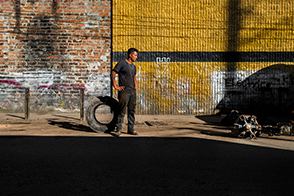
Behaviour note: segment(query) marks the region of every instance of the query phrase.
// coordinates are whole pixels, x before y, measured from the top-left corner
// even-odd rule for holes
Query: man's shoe
[[[133,135],[139,135],[138,132],[134,131],[129,131],[126,133]]]
[[[114,133],[115,136],[118,137],[121,135],[121,131],[120,130],[116,130]]]

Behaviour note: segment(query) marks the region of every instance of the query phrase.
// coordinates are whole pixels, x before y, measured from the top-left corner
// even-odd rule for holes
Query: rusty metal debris
[[[263,133],[265,133],[269,135],[270,136],[277,136],[284,135],[289,136],[293,135],[293,127],[294,123],[292,120],[290,123],[284,122],[279,122],[275,124],[277,125],[264,125],[263,128]]]
[[[233,126],[232,134],[239,137],[243,138],[250,137],[251,139],[259,136],[262,134],[267,134],[270,136],[277,136],[284,135],[289,136],[294,135],[293,131],[294,125],[294,121],[286,122],[272,122],[268,124],[260,125],[257,120],[257,117],[253,115],[249,115],[243,114],[236,110],[232,110],[231,113],[224,118],[222,120],[222,124]]]
[[[280,128],[280,134],[282,135],[286,135],[291,136],[292,134],[293,129],[293,125],[290,123],[285,124],[279,123],[278,125]]]
[[[262,126],[258,124],[256,116],[252,115],[243,115],[243,114],[239,116],[234,124],[234,128],[232,131],[233,134],[238,136],[244,138],[249,136],[251,139],[258,137],[260,135],[262,128]]]

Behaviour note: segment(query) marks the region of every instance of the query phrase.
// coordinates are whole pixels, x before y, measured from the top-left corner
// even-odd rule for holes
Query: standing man
[[[126,108],[128,108],[127,112],[128,122],[128,129],[127,133],[133,135],[139,135],[134,129],[135,116],[136,102],[136,93],[137,89],[136,74],[136,66],[132,63],[137,60],[138,50],[134,48],[130,48],[128,51],[128,58],[125,60],[121,60],[114,68],[111,73],[112,83],[114,88],[119,91],[118,93],[119,105],[118,112],[118,116],[115,134],[118,138],[121,134],[121,131],[124,117],[126,113]],[[116,84],[115,79],[117,73],[119,77],[119,86]]]

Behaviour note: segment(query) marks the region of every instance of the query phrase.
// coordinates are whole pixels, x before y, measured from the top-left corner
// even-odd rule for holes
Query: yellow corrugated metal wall
[[[114,0],[112,5],[113,11],[113,66],[122,58],[126,57],[126,51],[131,47],[137,48],[140,52],[136,63],[138,74],[138,103],[137,112],[143,114],[210,114],[215,113],[217,109],[226,110],[235,109],[247,109],[260,104],[252,102],[262,101],[264,94],[280,98],[281,89],[286,89],[283,96],[287,98],[277,102],[276,107],[280,108],[281,104],[290,99],[292,95],[291,87],[292,81],[293,50],[294,26],[294,1],[288,0],[155,0],[135,1],[131,0]],[[274,90],[263,90],[263,87],[267,87]]]

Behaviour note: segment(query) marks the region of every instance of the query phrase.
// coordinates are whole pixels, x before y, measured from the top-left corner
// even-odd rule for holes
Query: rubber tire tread
[[[110,131],[114,130],[116,122],[117,116],[117,112],[114,112],[113,118],[109,124],[103,124],[96,120],[95,115],[95,111],[99,106],[104,105],[111,107],[112,111],[115,111],[115,105],[110,102],[112,101],[103,101],[99,98],[94,98],[94,99],[90,101],[86,109],[85,116],[86,116],[86,120],[89,126],[93,131],[98,132],[103,132]]]

